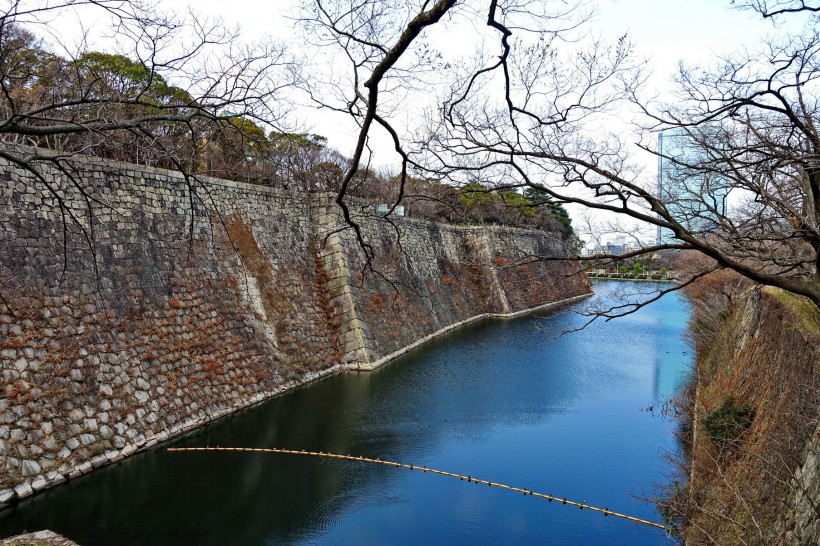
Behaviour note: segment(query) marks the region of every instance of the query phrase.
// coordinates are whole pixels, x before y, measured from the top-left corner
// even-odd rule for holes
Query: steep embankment
[[[187,181],[175,173],[121,163],[79,162],[71,173],[45,169],[55,196],[28,173],[0,163],[0,370],[4,376],[0,404],[0,504],[79,475],[219,416],[335,370],[351,367],[369,368],[412,343],[469,318],[489,313],[509,313],[589,293],[589,282],[568,262],[515,264],[530,255],[550,256],[562,253],[561,241],[539,232],[501,228],[462,228],[406,219],[386,220],[376,217],[365,203],[352,203],[375,256],[369,269],[361,247],[342,223],[328,196],[303,194],[215,179]]]
[[[333,302],[346,311],[343,341],[353,344],[346,352],[348,364],[363,369],[373,368],[418,341],[483,314],[507,315],[591,292],[586,276],[578,275],[575,264],[560,261],[548,262],[537,260],[538,256],[555,256],[563,254],[563,241],[539,232],[499,227],[474,227],[452,226],[411,219],[392,220],[371,216],[357,216],[369,245],[378,250],[369,265],[351,231],[332,235],[323,256],[331,254],[333,262],[329,262]]]
[[[725,309],[713,310],[714,325],[703,312],[694,326],[698,343],[698,380],[695,410],[696,432],[692,455],[688,507],[687,544],[765,544],[814,545],[820,541],[820,387],[820,312],[806,300],[775,289],[765,289],[751,292]]]

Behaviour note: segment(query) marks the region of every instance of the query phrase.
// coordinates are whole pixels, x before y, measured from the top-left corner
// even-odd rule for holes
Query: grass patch
[[[815,336],[820,337],[820,310],[809,299],[775,287],[766,287],[765,291],[769,294],[774,296],[790,311],[799,319],[798,323],[802,326],[805,332]]]
[[[745,404],[738,406],[734,398],[731,396],[724,401],[720,407],[706,416],[703,423],[711,441],[717,445],[725,444],[728,441],[736,440],[751,424],[754,417],[754,411],[749,404]]]

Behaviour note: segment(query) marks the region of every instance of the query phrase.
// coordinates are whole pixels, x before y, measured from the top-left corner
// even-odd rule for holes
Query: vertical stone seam
[[[476,245],[484,255],[490,274],[490,278],[493,289],[501,306],[500,314],[511,314],[511,308],[505,291],[501,285],[498,276],[497,267],[493,259],[493,254],[490,245],[488,230],[486,228],[482,228],[478,237],[480,245]],[[492,313],[495,311],[488,308],[488,312]]]
[[[357,299],[359,292],[352,284],[353,276],[349,266],[350,262],[344,239],[337,230],[339,225],[330,209],[334,205],[326,200],[316,207],[315,224],[317,231],[317,243],[320,247],[317,254],[322,262],[316,266],[324,267],[329,279],[326,296],[331,303],[339,319],[340,342],[342,346],[340,351],[342,364],[351,369],[367,369],[376,358],[373,339],[368,326],[359,310]]]

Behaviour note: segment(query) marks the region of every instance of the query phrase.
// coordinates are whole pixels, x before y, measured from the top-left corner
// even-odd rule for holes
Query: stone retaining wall
[[[505,228],[456,227],[403,218],[389,221],[375,215],[366,203],[351,203],[374,254],[370,263],[350,230],[337,231],[343,224],[331,196],[306,194],[216,179],[187,180],[177,173],[120,163],[82,160],[67,173],[43,166],[51,191],[25,171],[0,162],[0,372],[3,378],[0,406],[0,504],[82,474],[230,412],[344,368],[369,368],[421,339],[467,319],[487,313],[510,313],[591,292],[585,276],[572,274],[573,262],[531,262],[530,255],[553,256],[563,252],[562,242],[543,233]]]
[[[694,408],[694,428],[689,490],[685,497],[688,519],[684,537],[687,543],[732,545],[751,544],[815,545],[820,543],[820,398],[820,312],[809,300],[772,287],[758,288],[734,298],[709,321],[704,310],[714,311],[706,306],[696,307],[696,325],[709,335],[698,335],[697,392]],[[710,416],[717,415],[729,398],[738,406],[748,404],[753,413],[748,426],[738,437],[710,435],[706,424]],[[726,422],[731,423],[732,413],[724,413]],[[726,301],[714,296],[713,302]]]

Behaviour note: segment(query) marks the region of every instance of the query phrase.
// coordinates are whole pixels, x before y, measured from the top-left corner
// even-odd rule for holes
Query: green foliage
[[[564,231],[568,234],[572,232],[571,219],[568,213],[562,204],[554,202],[551,196],[546,192],[537,188],[527,187],[524,191],[524,198],[528,200],[533,206],[546,206],[555,219],[559,221],[564,227]]]
[[[16,91],[30,89],[48,75],[51,82],[55,71],[53,67],[56,57],[43,50],[41,43],[34,35],[14,24],[7,24],[0,32],[0,78],[5,91],[12,94]]]
[[[644,269],[641,263],[637,262],[633,265],[632,269],[632,273],[636,275],[640,275],[644,274]]]
[[[145,65],[122,55],[97,52],[91,52],[81,55],[74,63],[78,75],[83,80],[81,84],[90,94],[108,98],[117,97],[121,100],[138,100],[159,106],[169,104],[188,104],[194,102],[189,93],[181,89],[169,85],[161,75],[151,70]]]
[[[494,201],[494,195],[488,191],[486,187],[480,183],[474,182],[464,186],[458,196],[458,201],[469,208],[477,207],[490,204]]]
[[[469,223],[496,223],[516,225],[538,226],[553,231],[561,230],[567,238],[567,242],[577,251],[582,247],[574,237],[569,216],[560,204],[552,203],[547,193],[535,194],[531,188],[523,194],[513,189],[497,189],[490,185],[486,185],[479,182],[472,182],[459,189],[455,196],[458,204],[464,207],[462,217],[459,221]],[[448,190],[441,192],[434,192],[446,201]]]
[[[754,412],[749,404],[737,405],[734,397],[729,396],[720,407],[706,416],[703,422],[705,428],[709,435],[710,440],[715,444],[720,445],[728,441],[736,439],[751,425],[754,416]]]
[[[264,129],[260,127],[252,121],[242,117],[231,117],[228,121],[228,123],[238,130],[244,139],[259,144],[267,144],[267,140]]]
[[[537,209],[531,206],[532,202],[528,199],[517,192],[510,190],[509,190],[498,193],[501,200],[506,206],[515,208],[523,217],[530,218],[534,217],[537,213]]]
[[[76,66],[87,72],[87,76],[103,79],[113,87],[118,87],[124,91],[129,88],[133,88],[138,91],[145,86],[154,82],[161,86],[166,83],[158,74],[154,74],[143,64],[135,62],[122,55],[97,52],[91,52],[81,55],[76,61]]]
[[[272,142],[276,144],[277,148],[284,149],[293,146],[304,148],[324,148],[327,144],[327,138],[321,135],[305,133],[284,133],[271,131],[268,138]]]

